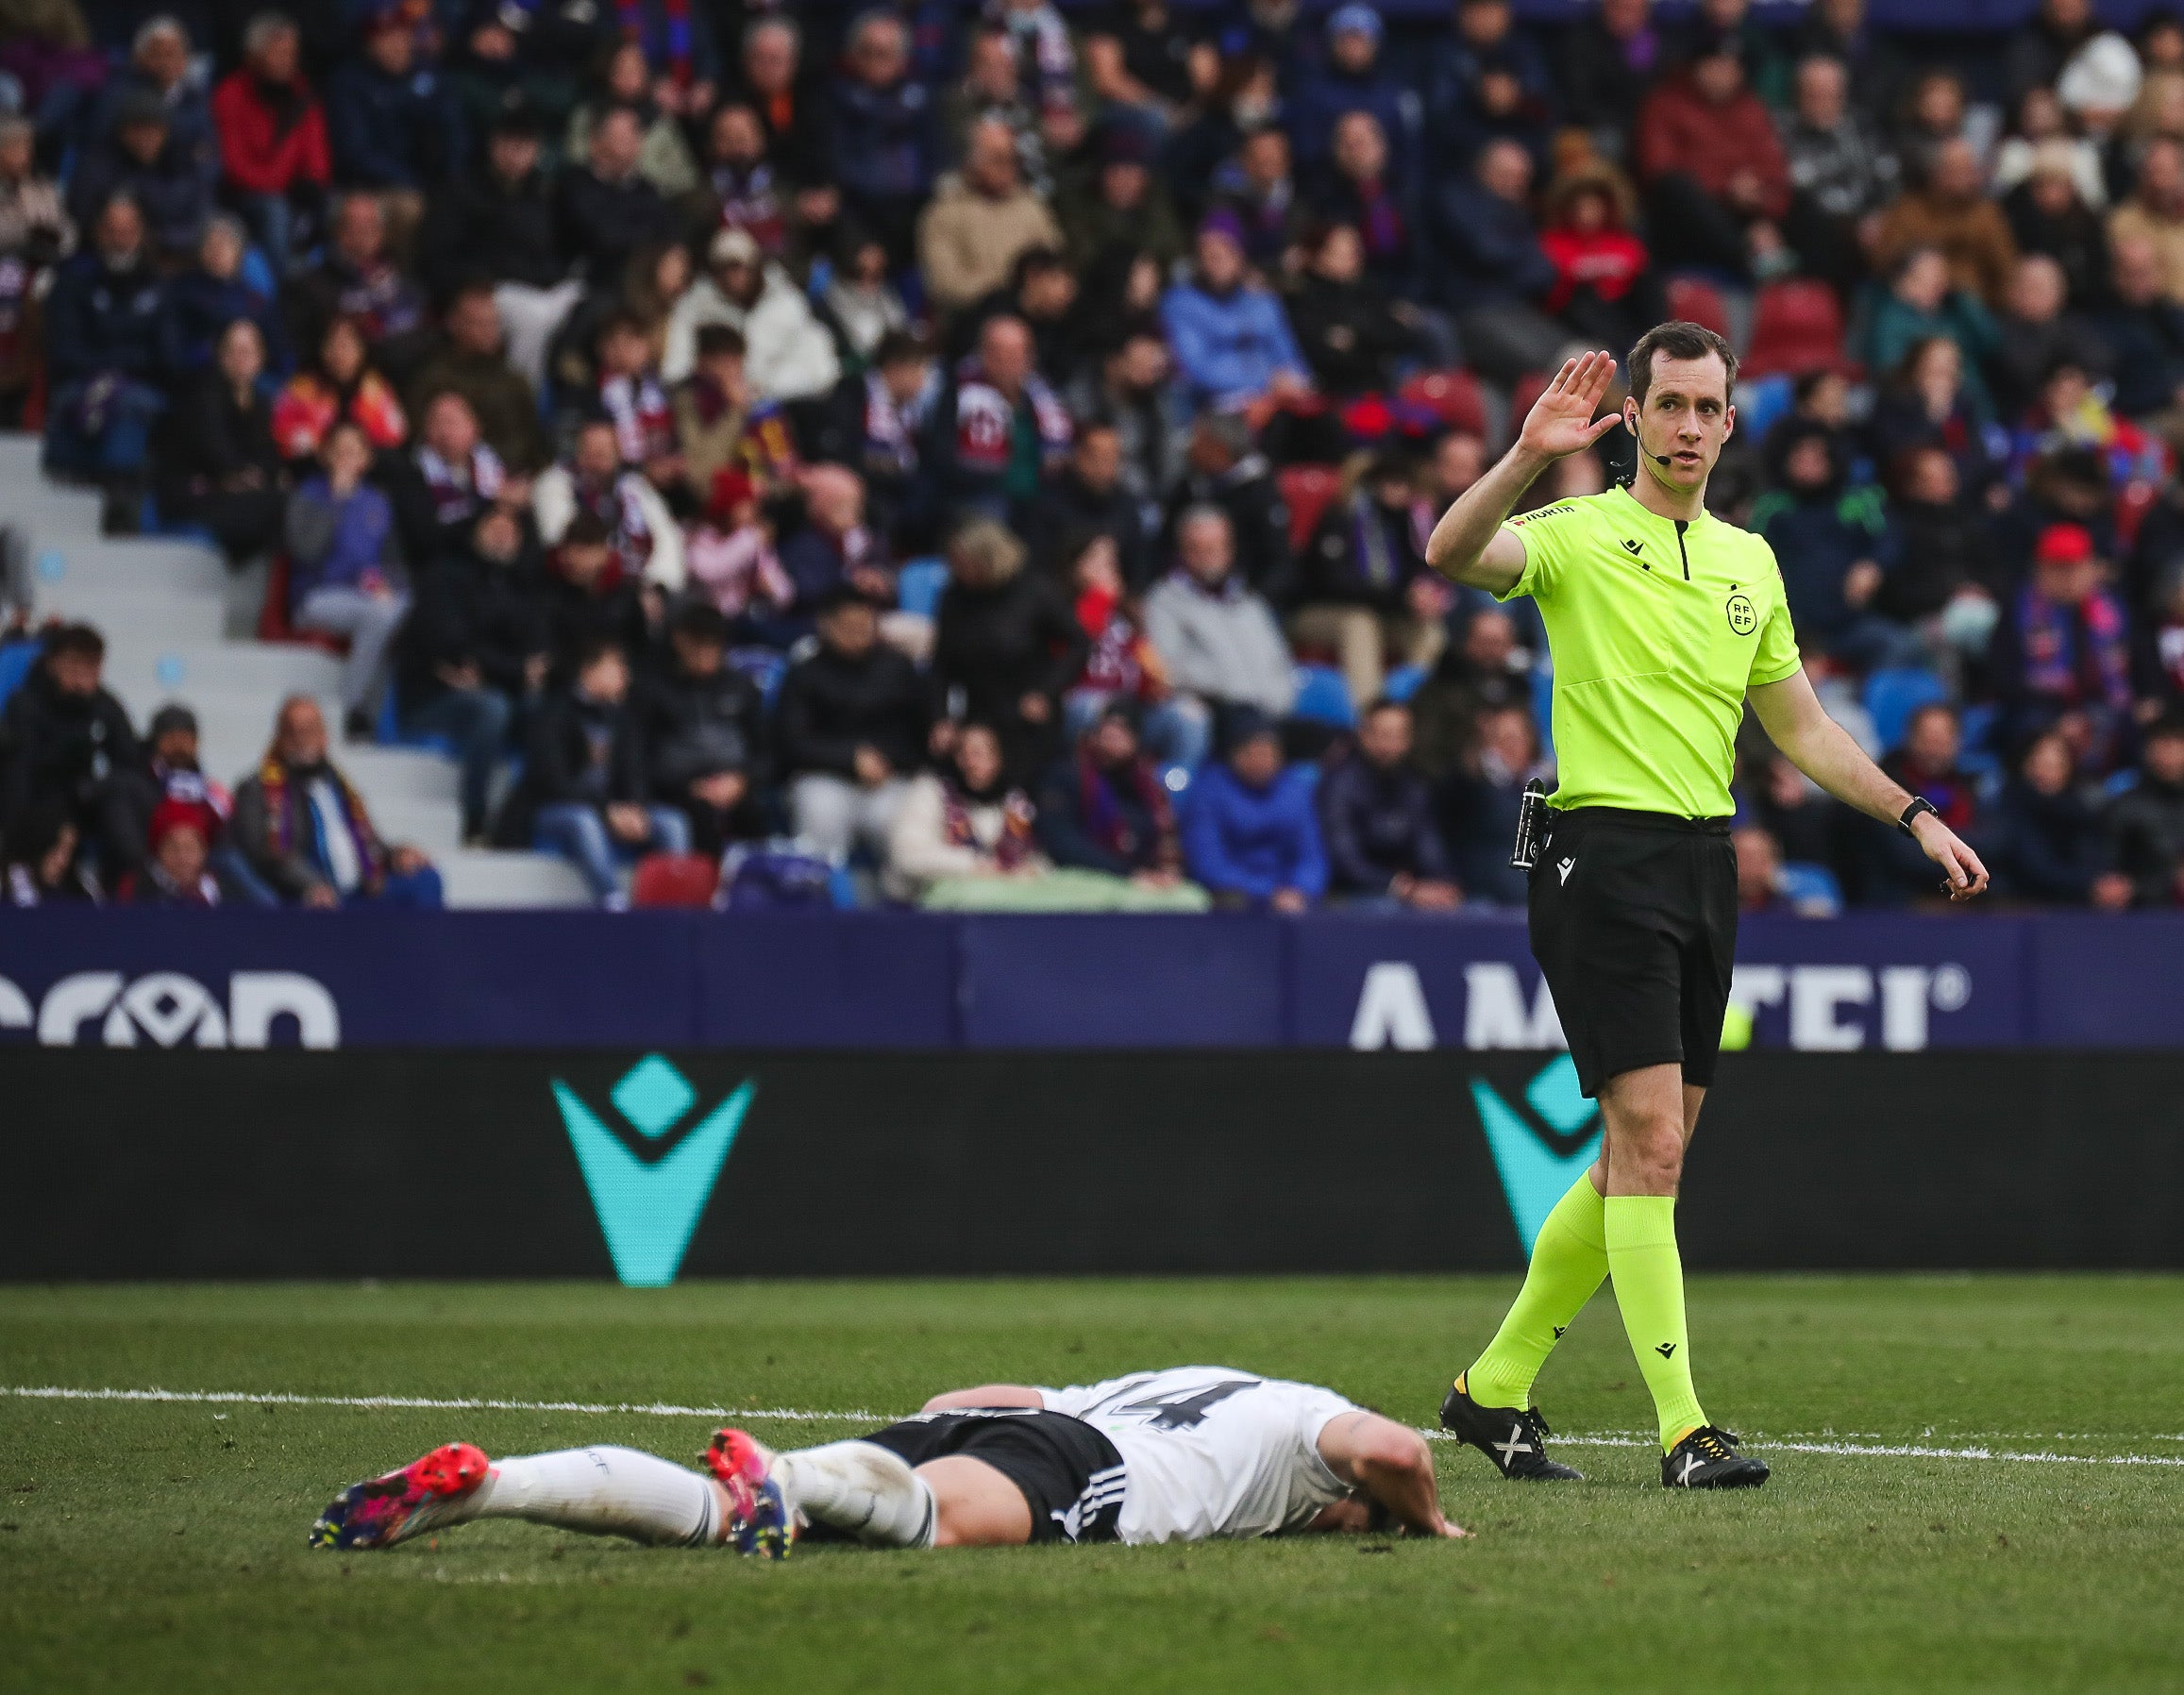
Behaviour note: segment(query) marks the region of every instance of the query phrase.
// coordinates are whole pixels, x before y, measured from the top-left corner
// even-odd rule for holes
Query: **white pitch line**
[[[1834,1455],[1886,1457],[1916,1457],[2051,1464],[2136,1466],[2184,1468],[2184,1457],[2131,1454],[2088,1455],[2002,1450],[1981,1447],[1953,1448],[1908,1444],[1866,1444],[1837,1441],[1776,1440],[1755,1438],[1739,1443],[1748,1449]],[[1657,1442],[1649,1436],[1556,1435],[1554,1439],[1566,1447],[1657,1448]],[[1452,1433],[1427,1429],[1421,1433],[1433,1440],[1458,1440]]]
[[[136,1389],[16,1385],[0,1387],[0,1394],[32,1400],[133,1401],[175,1403],[250,1403],[382,1409],[472,1410],[764,1419],[784,1421],[886,1422],[888,1416],[863,1411],[824,1412],[781,1408],[765,1409],[680,1405],[672,1403],[607,1403],[520,1401],[487,1398],[439,1398],[379,1396],[345,1397],[230,1391],[183,1391],[160,1388]]]
[[[266,1404],[398,1410],[462,1410],[758,1419],[781,1421],[887,1423],[892,1416],[863,1410],[832,1412],[804,1409],[693,1406],[664,1402],[620,1403],[388,1396],[317,1396],[285,1393],[71,1387],[49,1385],[4,1385],[0,1395],[27,1400],[208,1404]],[[1861,1457],[1910,1457],[2046,1464],[2132,1466],[2184,1468],[2184,1456],[2132,1454],[2090,1455],[1973,1447],[1755,1438],[1742,1445],[1756,1450]],[[1649,1436],[1603,1434],[1558,1435],[1555,1440],[1571,1447],[1652,1448],[1657,1444]],[[1431,1428],[1420,1433],[1435,1440],[1455,1440],[1452,1434]]]

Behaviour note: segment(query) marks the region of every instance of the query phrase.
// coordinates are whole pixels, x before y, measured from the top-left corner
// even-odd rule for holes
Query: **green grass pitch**
[[[1767,1442],[1775,1481],[1760,1493],[1668,1496],[1648,1445],[1570,1444],[1589,1482],[1559,1488],[1504,1485],[1468,1451],[1437,1449],[1448,1506],[1479,1538],[1449,1545],[1370,1538],[915,1554],[809,1549],[779,1567],[487,1523],[375,1556],[309,1552],[305,1528],[337,1488],[459,1435],[503,1453],[613,1440],[694,1461],[714,1421],[694,1415],[38,1399],[15,1391],[38,1385],[903,1412],[935,1389],[983,1380],[1083,1381],[1137,1367],[1209,1361],[1323,1382],[1413,1422],[1430,1425],[1447,1375],[1487,1334],[1513,1285],[1500,1279],[690,1284],[655,1294],[566,1285],[0,1288],[0,1688],[10,1690],[667,1690],[1544,1691],[2177,1689],[2184,1670],[2184,1278],[1697,1278],[1690,1294],[1699,1380],[1710,1416]],[[1557,1429],[1585,1437],[1638,1436],[1651,1407],[1606,1299],[1582,1317],[1539,1387]],[[750,1420],[768,1440],[828,1439],[853,1424]],[[1998,1457],[2027,1453],[2146,1460],[2123,1465]],[[1825,1450],[1985,1450],[1996,1458]]]

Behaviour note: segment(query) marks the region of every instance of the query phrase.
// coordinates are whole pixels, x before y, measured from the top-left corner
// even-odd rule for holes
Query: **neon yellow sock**
[[[1615,1294],[1633,1350],[1656,1407],[1665,1452],[1687,1432],[1706,1422],[1695,1393],[1690,1370],[1682,1269],[1675,1233],[1673,1197],[1616,1197],[1604,1200],[1605,1254],[1614,1282]]]
[[[1466,1390],[1484,1406],[1520,1408],[1528,1406],[1532,1383],[1556,1342],[1608,1274],[1603,1200],[1588,1172],[1582,1175],[1550,1212],[1534,1242],[1527,1278],[1493,1340],[1465,1374]]]

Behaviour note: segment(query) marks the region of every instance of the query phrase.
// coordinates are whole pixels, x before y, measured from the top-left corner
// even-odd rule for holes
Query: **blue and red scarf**
[[[271,843],[281,858],[295,852],[297,819],[315,817],[309,791],[292,781],[292,775],[284,762],[270,751],[260,767],[259,776],[263,792]],[[361,872],[361,887],[376,892],[384,881],[385,868],[364,803],[341,772],[329,764],[325,768],[325,778],[333,784],[340,801],[343,823],[351,839]]]
[[[1013,447],[1015,408],[1004,394],[985,378],[981,361],[973,354],[957,366],[957,457],[965,468],[997,476],[1008,468]],[[1068,412],[1048,383],[1034,372],[1024,378],[1021,398],[1032,407],[1044,460],[1050,463],[1067,453],[1074,431]]]
[[[787,218],[771,164],[762,161],[744,167],[723,164],[714,166],[709,180],[723,229],[740,229],[749,234],[766,258],[778,258],[787,244]]]
[[[414,458],[434,512],[435,521],[445,526],[460,523],[475,515],[498,497],[505,479],[505,468],[491,447],[480,442],[460,470],[445,460],[429,445],[420,446]]]
[[[2017,619],[2024,657],[2023,683],[2029,692],[2065,706],[2096,706],[2119,713],[2128,711],[2132,699],[2129,646],[2123,611],[2111,596],[2098,591],[2075,606],[2053,603],[2029,583],[2020,594]]]
[[[1102,771],[1088,756],[1081,754],[1078,763],[1080,815],[1084,831],[1109,852],[1127,860],[1135,859],[1143,846],[1122,803],[1125,789],[1145,814],[1156,841],[1164,841],[1173,833],[1173,816],[1168,796],[1149,763],[1139,758],[1118,772]]]
[[[936,400],[941,384],[937,368],[930,370],[922,390],[907,403],[898,403],[878,371],[869,371],[865,378],[865,404],[863,413],[863,460],[868,469],[904,477],[915,473],[918,463],[917,442]]]
[[[650,24],[645,0],[616,0],[615,10],[621,36],[643,46],[648,65],[665,69],[679,85],[686,86],[695,80],[693,32],[689,0],[660,0],[660,22],[657,28]]]
[[[599,391],[599,404],[614,426],[618,447],[626,464],[640,465],[676,452],[677,437],[671,404],[665,391],[656,376],[648,371],[633,375],[611,375],[602,379]]]
[[[1010,789],[994,803],[966,794],[957,782],[943,777],[944,838],[952,846],[983,850],[971,817],[974,804],[999,804],[1002,813],[1002,829],[989,852],[997,866],[1003,871],[1014,870],[1029,862],[1037,850],[1032,829],[1035,812],[1022,790]]]

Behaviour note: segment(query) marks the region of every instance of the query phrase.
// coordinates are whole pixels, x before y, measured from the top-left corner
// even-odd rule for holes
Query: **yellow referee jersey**
[[[1706,513],[1686,523],[1652,513],[1623,486],[1598,495],[1559,502],[1504,523],[1526,549],[1523,573],[1503,599],[1529,595],[1543,613],[1554,663],[1552,718],[1559,780],[1549,803],[1559,809],[1599,805],[1691,817],[1725,816],[1733,811],[1729,788],[1745,692],[1792,676],[1801,663],[1778,564],[1765,540]]]

